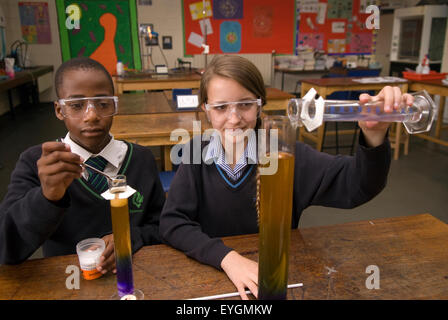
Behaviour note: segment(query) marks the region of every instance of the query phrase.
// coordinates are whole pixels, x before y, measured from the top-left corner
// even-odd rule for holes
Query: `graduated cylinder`
[[[270,165],[266,163],[275,156],[278,160],[278,169],[273,175],[260,175],[259,188],[258,192],[259,200],[259,284],[258,298],[271,300],[286,299],[287,291],[290,236],[291,230],[292,205],[295,152],[295,132],[288,118],[284,116],[267,116],[262,121],[262,128],[266,130],[267,135],[266,144],[266,153],[259,154],[259,162],[261,167]]]
[[[290,99],[288,107],[288,114],[293,125],[298,126],[304,125],[308,131],[312,131],[321,125],[325,121],[368,121],[391,122],[402,122],[409,134],[426,132],[430,130],[437,113],[437,108],[430,96],[425,90],[411,94],[414,98],[414,103],[410,106],[402,102],[400,106],[390,112],[385,110],[384,101],[374,101],[361,104],[359,101],[341,100],[325,100],[321,97],[314,99],[317,92],[312,87],[302,99]]]
[[[117,274],[117,281],[118,295],[121,297],[134,294],[134,288],[132,266],[132,256],[129,219],[128,198],[121,198],[120,196],[126,189],[126,176],[118,176],[108,184],[110,185],[109,191],[116,196],[115,198],[110,200],[112,224],[115,248],[115,254]]]

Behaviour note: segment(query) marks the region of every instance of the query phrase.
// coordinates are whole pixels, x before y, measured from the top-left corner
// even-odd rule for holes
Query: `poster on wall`
[[[210,54],[235,53],[270,53],[274,50],[281,54],[294,54],[295,34],[295,0],[205,0],[183,0],[184,26],[184,50],[186,55],[199,54],[203,53],[203,45],[208,45]]]
[[[132,0],[56,0],[63,61],[76,57],[89,57],[102,63],[111,74],[116,74],[116,65],[119,60],[129,69],[141,69],[140,51],[138,35],[136,2]]]
[[[373,2],[369,0],[297,0],[296,4],[299,16],[297,20],[297,48],[302,49],[307,47],[325,51],[329,54],[371,54],[374,50],[374,30],[367,29],[365,22],[369,14],[365,12],[365,6]]]
[[[51,33],[49,16],[48,9],[48,3],[44,2],[18,2],[19,9],[19,13],[21,25],[22,36],[25,41],[30,44],[51,44]]]

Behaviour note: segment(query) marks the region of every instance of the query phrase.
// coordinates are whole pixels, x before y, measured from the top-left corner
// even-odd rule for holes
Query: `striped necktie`
[[[101,193],[107,190],[108,188],[108,184],[107,179],[103,175],[99,174],[92,170],[88,168],[86,168],[89,174],[87,182],[88,181],[89,182],[91,186]],[[100,156],[96,156],[98,157],[92,157],[87,160],[86,163],[95,168],[103,172],[108,162],[106,159]]]

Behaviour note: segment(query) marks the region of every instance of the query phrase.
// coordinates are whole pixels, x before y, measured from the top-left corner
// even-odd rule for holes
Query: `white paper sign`
[[[194,32],[191,32],[189,37],[188,39],[188,43],[190,43],[195,46],[201,48],[204,41],[202,36]]]
[[[213,34],[213,31],[212,26],[209,18],[201,20],[199,22],[202,34],[205,35],[205,30],[207,35],[212,34]],[[205,29],[206,27],[206,30]]]
[[[199,105],[198,100],[198,96],[196,95],[178,95],[177,98],[177,107],[178,109],[189,108],[195,108]]]
[[[332,33],[345,33],[345,22],[333,22],[332,25]]]
[[[327,3],[318,3],[318,8],[316,20],[318,24],[324,24],[325,22],[326,13]]]

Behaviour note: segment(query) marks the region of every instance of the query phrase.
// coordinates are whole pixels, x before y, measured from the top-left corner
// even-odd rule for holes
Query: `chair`
[[[339,145],[339,122],[334,122],[335,130],[330,133],[335,135],[335,146],[325,146],[325,140],[327,133],[327,129],[328,123],[324,123],[324,132],[322,140],[322,150],[327,149],[331,149],[336,148],[336,154],[339,154],[339,148],[350,148],[350,155],[353,155],[354,147],[356,142],[356,138],[358,133],[358,126],[356,122],[354,125],[354,129],[353,136],[351,144],[347,145]],[[338,91],[340,92],[335,92],[327,96],[326,99],[331,100],[352,100],[352,91]],[[321,78],[327,78],[346,77],[347,72],[344,72],[338,69],[335,73],[331,72]]]
[[[180,165],[173,165],[173,170],[169,171],[163,171],[159,172],[159,177],[162,184],[163,189],[166,194],[169,191],[171,183],[179,166]],[[179,153],[178,154],[180,158],[182,155],[182,153],[183,145],[182,148],[179,149]]]
[[[159,177],[162,184],[163,189],[166,194],[169,190],[171,182],[174,177],[176,172],[174,171],[161,171],[163,172],[159,172]]]
[[[322,77],[324,78],[345,77],[370,77],[379,76],[381,69],[350,69],[332,68],[328,74]],[[338,122],[334,122],[335,129],[334,133],[336,138],[335,146],[326,146],[324,144],[327,131],[327,123],[324,124],[324,132],[322,144],[322,150],[326,148],[326,149],[335,148],[338,155],[339,151],[339,148],[345,148],[350,147],[350,155],[353,155],[355,145],[359,127],[357,122],[355,122],[354,127],[354,131],[352,141],[350,145],[339,146],[339,127]],[[368,93],[369,95],[373,95],[376,93],[373,91],[364,90],[362,91],[345,91],[335,92],[326,97],[326,99],[333,100],[359,100],[359,95],[363,93]]]

